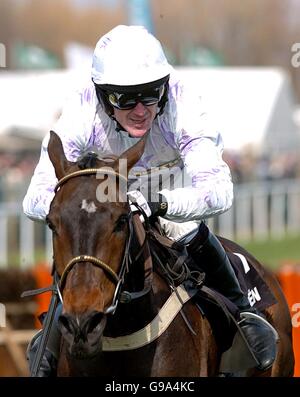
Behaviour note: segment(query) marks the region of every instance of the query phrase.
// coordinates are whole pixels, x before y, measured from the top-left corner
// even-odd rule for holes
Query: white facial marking
[[[96,212],[97,208],[93,201],[92,200],[89,204],[85,199],[82,202],[81,209],[82,209],[89,213],[93,213]]]

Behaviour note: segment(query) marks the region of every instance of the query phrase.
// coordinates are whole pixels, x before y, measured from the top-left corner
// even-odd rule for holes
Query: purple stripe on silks
[[[46,206],[46,205],[48,201],[48,197],[44,197],[42,200],[43,205]]]
[[[81,153],[77,146],[75,142],[69,140],[64,146],[64,149],[67,159],[72,162],[77,160]]]
[[[150,155],[146,156],[142,156],[138,162],[137,162],[135,166],[138,167],[142,167],[146,169],[150,168],[149,167],[149,163],[150,159],[154,157],[154,155]]]
[[[78,152],[78,148],[75,142],[71,141],[69,141],[65,143],[64,147],[66,155],[70,157],[71,155],[72,157],[77,150]]]
[[[218,146],[223,145],[223,141],[221,133],[217,131],[216,137],[217,135],[216,145]]]
[[[171,82],[170,87],[171,95],[176,97],[176,100],[180,99],[182,95],[183,89],[182,91],[182,86],[177,80],[175,84],[172,84]]]
[[[107,44],[112,40],[108,37],[103,37],[99,46],[98,45],[98,49],[102,49],[101,48],[105,49],[107,46]]]
[[[202,186],[203,182],[204,182],[210,179],[211,174],[206,172],[204,174],[204,172],[200,174],[194,175],[192,178],[192,186],[194,187],[198,187]]]
[[[95,146],[99,149],[103,148],[103,141],[104,143],[107,139],[107,136],[106,136],[104,127],[102,123],[100,122],[96,122],[93,126],[92,132],[89,139],[88,145],[91,146]]]
[[[95,145],[95,138],[97,134],[96,132],[97,130],[96,126],[98,125],[96,124],[94,125],[93,126],[92,132],[91,134],[88,141],[88,147],[96,146]]]
[[[40,194],[36,196],[33,202],[33,207],[36,207],[37,203],[41,200],[42,196]]]
[[[193,151],[197,151],[199,150],[197,146],[197,141],[201,141],[202,139],[202,137],[197,137],[193,138],[190,136],[186,134],[185,134],[181,136],[180,143],[180,150],[183,155],[186,155],[188,151],[189,152]]]
[[[169,129],[165,120],[163,120],[161,124],[161,129],[162,135],[165,140],[168,144],[170,146],[174,149],[178,149],[176,144],[175,141],[174,133],[171,131]]]
[[[209,208],[212,208],[213,206],[211,198],[211,196],[208,192],[207,194],[204,198],[204,200]]]
[[[83,92],[80,93],[81,105],[83,105],[83,103],[90,103],[92,100],[92,95],[93,95],[92,91],[93,87],[88,87],[84,89]]]
[[[202,186],[203,182],[208,181],[212,181],[213,176],[221,172],[221,170],[216,168],[212,168],[210,172],[204,172],[198,173],[192,177],[192,186],[194,187],[198,187]]]

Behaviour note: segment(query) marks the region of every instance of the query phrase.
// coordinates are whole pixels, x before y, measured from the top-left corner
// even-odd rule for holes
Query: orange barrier
[[[45,263],[39,263],[32,269],[33,275],[36,281],[37,288],[42,288],[48,286],[52,284],[52,278],[49,265]],[[45,292],[45,293],[37,295],[35,297],[38,306],[37,308],[35,325],[36,323],[36,328],[41,328],[40,322],[37,317],[42,313],[47,311],[48,309],[51,297],[51,292]]]
[[[293,344],[295,359],[295,367],[294,376],[300,376],[300,265],[288,263],[283,265],[278,273],[278,278],[288,303],[292,319],[293,331]]]

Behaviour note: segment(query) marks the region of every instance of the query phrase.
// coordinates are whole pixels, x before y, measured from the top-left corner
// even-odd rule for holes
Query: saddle
[[[184,244],[171,240],[162,234],[158,224],[153,225],[145,229],[138,219],[134,219],[134,226],[140,242],[148,240],[147,259],[149,265],[149,255],[153,260],[153,267],[167,282],[173,290],[181,284],[185,285],[187,290],[197,288],[197,293],[193,295],[192,300],[198,309],[201,315],[206,317],[210,323],[219,349],[222,354],[220,368],[220,373],[237,374],[256,366],[256,359],[241,331],[238,323],[239,313],[238,307],[210,285],[206,283],[205,273],[199,270],[199,264],[195,265],[188,255]],[[228,247],[225,239],[218,237],[224,248],[239,281],[242,290],[248,298],[250,306],[262,311],[278,302],[275,297],[249,258],[238,252],[232,252]],[[183,315],[186,325],[190,327],[188,318]]]

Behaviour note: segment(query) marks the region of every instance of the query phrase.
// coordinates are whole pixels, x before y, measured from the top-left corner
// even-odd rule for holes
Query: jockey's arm
[[[183,222],[204,219],[214,215],[223,213],[231,207],[233,199],[233,186],[230,171],[228,165],[222,160],[223,144],[222,137],[211,124],[203,108],[202,102],[197,95],[188,93],[181,91],[176,101],[170,103],[171,109],[170,113],[174,115],[175,140],[184,164],[184,186],[173,189],[175,190],[164,189],[160,192],[165,197],[168,204],[168,209],[165,218],[176,222]]]
[[[76,161],[80,155],[88,149],[90,134],[90,129],[87,128],[87,123],[92,116],[87,112],[90,112],[90,106],[85,106],[87,103],[83,100],[84,90],[83,92],[74,94],[66,104],[60,117],[53,129],[60,137],[62,142],[65,154],[69,161]],[[23,201],[23,212],[31,219],[37,221],[44,221],[49,212],[50,205],[54,197],[54,190],[57,180],[53,166],[48,155],[47,149],[50,133],[48,133],[43,140],[41,150],[40,158],[33,175],[28,189]]]

